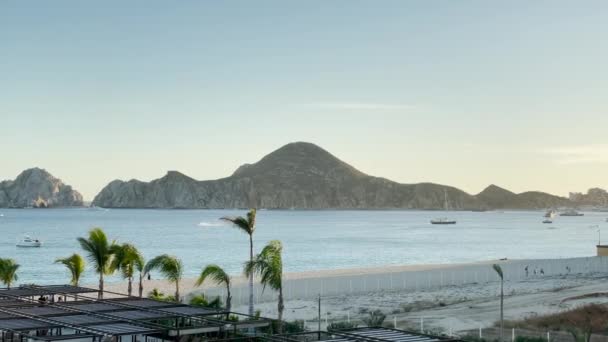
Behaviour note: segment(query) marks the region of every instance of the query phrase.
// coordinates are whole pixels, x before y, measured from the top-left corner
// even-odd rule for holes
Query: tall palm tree
[[[83,250],[87,252],[89,261],[94,265],[95,272],[99,274],[99,292],[98,296],[101,300],[103,298],[104,284],[104,275],[108,275],[112,273],[111,263],[113,250],[115,243],[114,241],[110,242],[101,228],[93,228],[89,233],[88,239],[81,237],[77,239]]]
[[[246,217],[223,217],[220,219],[232,223],[235,227],[249,235],[250,251],[250,258],[249,262],[253,262],[254,258],[253,245],[253,235],[255,231],[256,209],[252,209],[247,213]],[[252,272],[249,276],[249,315],[252,316],[254,315],[254,275]]]
[[[501,282],[500,293],[500,341],[504,341],[503,337],[504,329],[504,323],[503,306],[504,294],[503,290],[504,282],[504,277],[503,272],[501,266],[497,264],[493,264],[493,268],[499,277]]]
[[[143,282],[145,275],[144,269],[145,265],[145,260],[142,255],[139,256],[142,258],[137,258],[135,261],[135,268],[138,272],[139,276],[139,298],[142,298],[144,289]]]
[[[0,281],[6,285],[9,290],[12,283],[18,280],[18,277],[16,273],[20,266],[20,265],[15,262],[15,260],[8,258],[6,259],[0,258]]]
[[[63,265],[67,268],[71,275],[71,279],[70,281],[71,285],[75,286],[79,285],[80,278],[85,270],[85,260],[78,254],[74,253],[74,254],[68,257],[64,258],[59,258],[55,260],[55,262]]]
[[[143,266],[143,258],[140,252],[132,244],[124,243],[125,244],[113,246],[112,251],[114,256],[111,263],[111,270],[119,270],[124,278],[128,279],[128,295],[132,296],[132,286],[135,273],[139,270],[141,264]],[[142,287],[142,280],[143,276],[140,271],[140,287]],[[144,289],[140,289],[141,292]]]
[[[231,279],[227,273],[219,266],[214,264],[210,264],[205,267],[202,271],[198,279],[195,284],[197,286],[201,286],[205,280],[209,278],[218,285],[224,285],[227,291],[226,304],[226,310],[229,311],[231,310],[231,292],[230,288],[231,284]]]
[[[278,330],[281,334],[283,324],[282,320],[284,307],[283,299],[282,272],[283,274],[282,257],[282,244],[277,239],[269,242],[257,256],[251,261],[245,264],[245,274],[249,276],[254,273],[258,274],[261,277],[260,282],[265,290],[266,286],[278,292]]]
[[[179,284],[182,278],[183,274],[183,265],[180,259],[166,254],[163,254],[152,259],[145,265],[144,269],[144,273],[146,274],[153,270],[157,270],[170,282],[176,284],[175,300],[180,303],[180,297]]]

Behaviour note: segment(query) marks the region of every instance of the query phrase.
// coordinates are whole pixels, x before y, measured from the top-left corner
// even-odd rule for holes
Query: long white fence
[[[287,274],[283,284],[285,300],[314,298],[319,295],[324,296],[346,295],[379,291],[418,291],[450,286],[494,282],[499,280],[490,264],[472,264],[474,265],[453,266],[417,271],[409,270],[367,274],[341,275],[290,279]],[[506,281],[510,281],[570,274],[579,274],[608,273],[608,257],[585,257],[579,258],[523,260],[511,260],[498,262],[502,267],[504,275]],[[233,287],[232,292],[232,300],[233,306],[245,304],[248,300],[248,288],[246,284]],[[255,299],[257,303],[267,301],[276,301],[276,293],[268,288],[264,290],[260,285],[256,283],[255,290]],[[225,288],[208,288],[203,292],[208,296],[218,296],[225,298]]]

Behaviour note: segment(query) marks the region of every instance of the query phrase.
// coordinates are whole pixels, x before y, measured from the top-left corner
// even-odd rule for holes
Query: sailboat
[[[436,218],[431,220],[430,223],[433,224],[456,224],[456,220],[452,220],[447,218],[448,217],[439,217],[441,218]],[[444,210],[447,212],[449,209],[449,205],[447,193],[447,190],[444,190]]]

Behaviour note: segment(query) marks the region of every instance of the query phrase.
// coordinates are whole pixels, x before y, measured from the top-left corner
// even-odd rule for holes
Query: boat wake
[[[225,225],[220,222],[207,222],[203,221],[198,224],[199,227],[219,227]]]

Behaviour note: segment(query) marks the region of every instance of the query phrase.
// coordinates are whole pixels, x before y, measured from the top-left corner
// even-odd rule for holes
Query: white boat
[[[577,211],[578,210],[573,209],[569,209],[565,211],[561,213],[560,212],[560,216],[584,216],[584,214]]]
[[[441,218],[436,218],[431,220],[430,223],[433,224],[441,224],[445,225],[446,224],[456,224],[456,220],[450,219],[446,217],[439,217]],[[447,190],[444,190],[444,210],[447,212],[449,209],[449,205],[447,193]]]
[[[38,239],[30,237],[29,235],[25,235],[22,240],[18,241],[16,245],[18,247],[40,247],[42,246],[42,242]]]
[[[550,224],[554,222],[552,220],[547,218],[548,219],[543,220],[542,223],[545,224]]]
[[[556,215],[556,211],[552,209],[548,210],[544,215],[545,218],[547,218],[551,219],[555,217]]]

